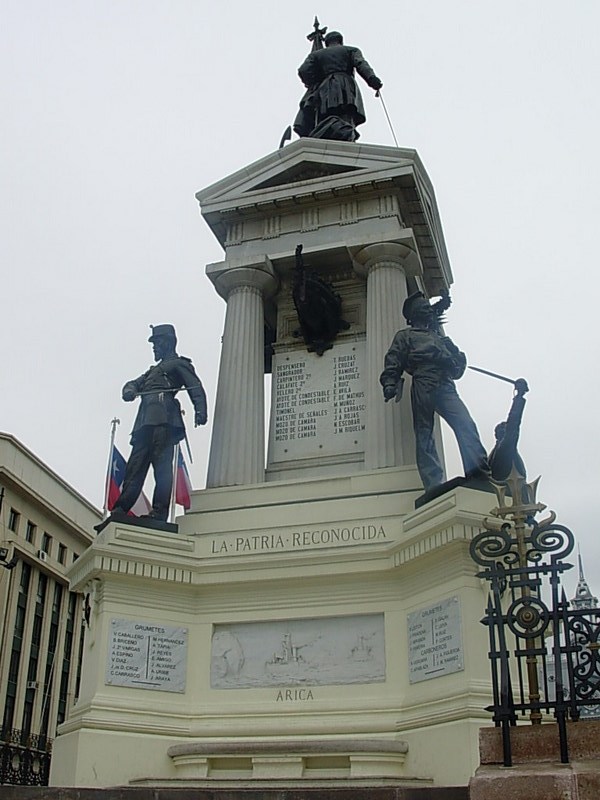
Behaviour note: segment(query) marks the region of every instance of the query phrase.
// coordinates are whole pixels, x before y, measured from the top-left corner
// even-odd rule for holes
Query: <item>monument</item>
[[[433,187],[416,150],[344,141],[338,123],[327,125],[330,136],[304,136],[197,193],[202,215],[225,251],[223,261],[207,265],[206,274],[227,305],[206,487],[193,493],[191,510],[179,519],[179,534],[111,522],[71,569],[72,588],[86,595],[89,611],[80,697],[72,716],[61,726],[54,750],[51,781],[54,785],[325,785],[391,782],[408,785],[465,785],[478,764],[477,734],[491,695],[486,634],[479,622],[486,597],[469,555],[469,543],[490,507],[490,494],[458,485],[414,510],[424,488],[418,473],[409,391],[397,402],[384,403],[379,378],[390,343],[405,323],[401,310],[408,296],[441,297],[453,281]],[[267,391],[271,393],[268,435],[264,430]],[[442,445],[437,422],[433,434],[441,461]]]

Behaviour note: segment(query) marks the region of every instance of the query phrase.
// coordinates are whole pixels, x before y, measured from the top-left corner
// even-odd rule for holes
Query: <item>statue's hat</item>
[[[408,297],[404,302],[402,310],[403,315],[409,324],[414,314],[415,308],[424,303],[430,304],[421,291],[416,291]]]
[[[162,324],[160,325],[151,325],[152,334],[147,341],[153,342],[155,338],[162,336],[168,336],[176,338],[176,334],[174,326],[170,324]]]

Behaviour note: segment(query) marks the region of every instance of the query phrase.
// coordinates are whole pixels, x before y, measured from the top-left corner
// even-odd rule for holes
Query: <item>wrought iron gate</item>
[[[546,507],[536,501],[537,481],[529,485],[514,469],[507,481],[496,488],[499,504],[485,521],[486,529],[473,538],[470,547],[472,558],[483,568],[477,575],[490,583],[490,589],[485,616],[482,621],[488,628],[494,703],[486,709],[492,712],[494,723],[502,728],[505,766],[512,766],[510,731],[520,717],[528,716],[532,724],[540,724],[545,715],[553,714],[557,722],[561,761],[565,763],[569,761],[566,720],[593,715],[600,711],[600,608],[572,608],[561,586],[561,575],[574,566],[565,560],[573,551],[575,542],[571,530],[557,523],[553,512],[538,524],[534,517]]]
[[[48,785],[52,741],[43,736],[28,734],[18,729],[0,730],[0,784],[19,785]]]

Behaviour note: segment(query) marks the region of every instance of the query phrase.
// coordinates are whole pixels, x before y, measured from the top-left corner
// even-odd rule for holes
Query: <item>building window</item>
[[[58,562],[62,564],[65,564],[66,558],[66,551],[67,549],[65,545],[61,543],[59,543],[58,548]]]
[[[57,719],[57,724],[61,724],[65,719],[67,710],[68,690],[73,654],[73,644],[76,620],[77,598],[77,594],[73,592],[69,592],[63,658],[59,691],[59,695]]]
[[[52,541],[52,537],[46,532],[44,532],[42,537],[41,550],[47,554],[50,554],[51,545]]]
[[[20,513],[13,508],[11,508],[9,513],[8,528],[12,531],[17,533],[20,517]]]
[[[80,556],[76,553],[74,553],[73,556],[73,564],[79,557]]]
[[[48,735],[50,715],[50,709],[52,705],[52,690],[56,683],[54,679],[54,663],[56,654],[61,616],[61,607],[63,595],[63,587],[59,583],[55,583],[52,605],[46,664],[43,689],[43,697],[45,701],[42,711],[42,717],[40,725],[40,734],[45,737]],[[51,735],[54,736],[54,730]]]
[[[11,654],[10,658],[3,716],[2,730],[7,731],[13,727],[16,704],[17,688],[19,677],[21,655],[23,640],[31,575],[31,566],[23,561],[21,568],[21,575],[19,585]]]
[[[36,530],[37,526],[32,522],[28,519],[26,530],[26,541],[32,544],[36,543],[35,542]]]
[[[39,576],[35,602],[33,622],[30,644],[30,652],[27,676],[27,683],[24,701],[21,727],[23,734],[27,735],[31,733],[33,714],[37,685],[37,677],[43,626],[48,580],[46,575],[42,573]]]

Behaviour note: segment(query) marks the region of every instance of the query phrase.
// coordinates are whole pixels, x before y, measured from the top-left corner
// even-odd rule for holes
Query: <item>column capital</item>
[[[269,296],[276,291],[279,281],[269,258],[265,255],[260,262],[246,263],[232,263],[226,261],[208,265],[206,269],[207,275],[214,285],[219,295],[227,300],[232,291],[244,287],[255,289],[263,296]]]
[[[380,265],[395,267],[403,271],[405,275],[421,275],[421,267],[419,257],[415,249],[397,242],[382,242],[367,245],[356,251],[352,252],[353,267],[357,274],[366,277],[370,270]]]

